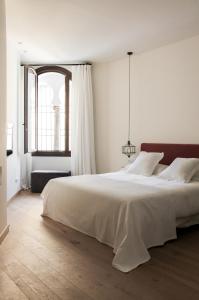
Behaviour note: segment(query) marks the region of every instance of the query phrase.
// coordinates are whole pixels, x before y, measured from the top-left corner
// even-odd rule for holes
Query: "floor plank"
[[[111,263],[113,256],[112,249],[87,236],[51,220],[40,216],[42,209],[42,202],[39,195],[23,192],[10,203],[8,209],[10,228],[10,233],[0,247],[0,299],[38,299],[101,300],[111,299],[120,300],[150,300],[199,299],[199,226],[179,232],[179,240],[168,243],[163,247],[157,247],[150,250],[152,258],[149,262],[139,267],[135,270],[127,274],[122,273],[112,268]]]
[[[23,300],[28,299],[16,285],[9,277],[7,274],[0,269],[0,299],[3,300],[8,300],[12,299],[19,300]]]

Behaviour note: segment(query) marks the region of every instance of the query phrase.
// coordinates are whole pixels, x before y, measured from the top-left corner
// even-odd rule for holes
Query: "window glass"
[[[38,76],[38,151],[65,151],[65,111],[66,107],[65,102],[65,76],[62,74],[54,72],[47,72]]]

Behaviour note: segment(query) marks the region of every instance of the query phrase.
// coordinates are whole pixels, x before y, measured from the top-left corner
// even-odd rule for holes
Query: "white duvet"
[[[43,215],[51,218],[95,238],[99,241],[111,246],[114,250],[115,255],[113,261],[113,266],[123,272],[127,272],[150,259],[148,248],[164,244],[167,241],[176,238],[176,222],[177,218],[184,218],[199,213],[199,182],[184,184],[164,180],[154,176],[150,177],[146,177],[138,175],[131,175],[121,171],[119,172],[97,175],[86,175],[54,179],[49,181],[42,193],[42,197],[44,201],[44,206]]]

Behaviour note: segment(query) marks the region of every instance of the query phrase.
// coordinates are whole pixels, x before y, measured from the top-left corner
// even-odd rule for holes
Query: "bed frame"
[[[164,156],[160,163],[167,165],[171,164],[175,158],[179,157],[186,158],[199,158],[199,144],[177,144],[157,143],[142,143],[141,146],[141,151],[154,152],[164,152]]]

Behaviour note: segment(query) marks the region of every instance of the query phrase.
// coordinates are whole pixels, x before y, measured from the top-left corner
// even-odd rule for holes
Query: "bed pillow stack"
[[[198,170],[194,175],[192,179],[194,181],[199,181],[199,168]]]
[[[155,168],[153,174],[153,175],[157,176],[164,170],[169,166],[162,164],[159,163]]]
[[[186,183],[190,182],[190,181],[197,172],[199,169],[199,159],[195,158],[176,158],[171,164],[170,166],[169,166],[163,171],[159,174],[159,177],[165,179],[169,180],[173,180],[182,182]]]
[[[131,164],[127,170],[128,173],[139,175],[147,176],[151,176],[153,173],[155,169],[158,164],[162,159],[164,155],[164,153],[148,152],[142,151],[137,157],[133,163]]]

